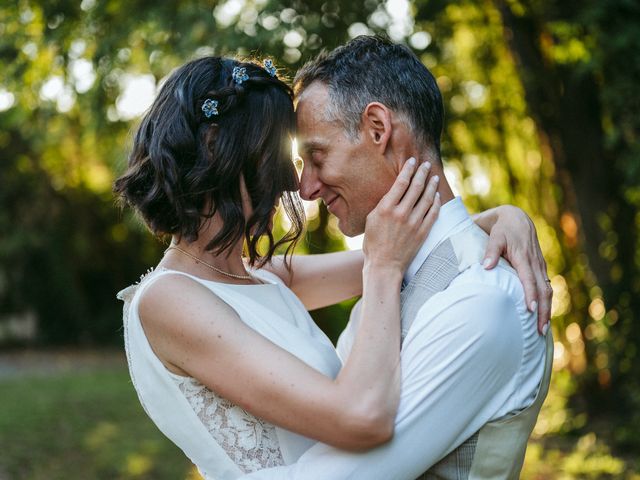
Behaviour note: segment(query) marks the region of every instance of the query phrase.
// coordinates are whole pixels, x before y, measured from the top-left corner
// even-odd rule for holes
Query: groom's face
[[[340,230],[346,235],[353,236],[364,232],[366,217],[390,187],[395,179],[387,167],[384,156],[370,142],[367,135],[362,132],[357,140],[349,139],[340,123],[327,120],[325,113],[329,100],[327,86],[317,82],[304,90],[297,103],[297,135],[299,152],[304,164],[300,182],[300,195],[307,200],[322,199],[330,212],[338,218]]]

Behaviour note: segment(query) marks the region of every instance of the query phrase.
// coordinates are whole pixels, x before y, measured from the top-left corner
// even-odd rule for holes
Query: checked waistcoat
[[[535,399],[531,405],[516,414],[486,424],[477,432],[421,475],[417,480],[453,480],[518,479],[523,464],[528,438],[533,429],[539,412],[548,391],[553,357],[553,342],[550,330],[546,337],[547,344],[544,375]],[[482,262],[488,236],[474,224],[442,241],[429,255],[414,277],[401,293],[402,338],[404,339],[420,308],[434,295],[446,289],[455,278],[472,264]],[[510,268],[506,262],[501,259],[502,264]]]

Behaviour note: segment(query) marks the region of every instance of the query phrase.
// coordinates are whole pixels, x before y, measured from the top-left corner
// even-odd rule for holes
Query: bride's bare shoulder
[[[182,274],[167,273],[156,279],[141,292],[138,312],[141,320],[146,330],[152,330],[163,336],[170,336],[197,337],[202,334],[204,329],[208,329],[213,321],[219,324],[228,319],[236,319],[237,315],[233,309],[211,290],[194,279]]]

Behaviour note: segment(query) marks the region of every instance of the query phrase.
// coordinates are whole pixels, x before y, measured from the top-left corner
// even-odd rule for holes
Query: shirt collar
[[[410,264],[404,275],[404,285],[408,284],[417,272],[434,248],[446,238],[452,235],[459,227],[472,221],[460,197],[455,198],[442,205],[438,217],[433,226],[427,238]]]

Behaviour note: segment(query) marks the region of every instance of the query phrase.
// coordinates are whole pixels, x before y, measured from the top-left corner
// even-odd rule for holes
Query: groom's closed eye
[[[319,152],[322,153],[326,150],[326,146],[321,144],[316,141],[309,141],[307,142],[303,142],[302,148],[301,150],[307,157]]]
[[[325,152],[321,150],[317,149],[315,149],[310,152],[310,158],[314,165],[314,166],[319,167],[321,164],[325,156]]]
[[[325,154],[322,150],[314,149],[304,153],[305,154],[301,158],[303,167],[311,167],[316,170],[322,167],[323,161],[324,163]]]

